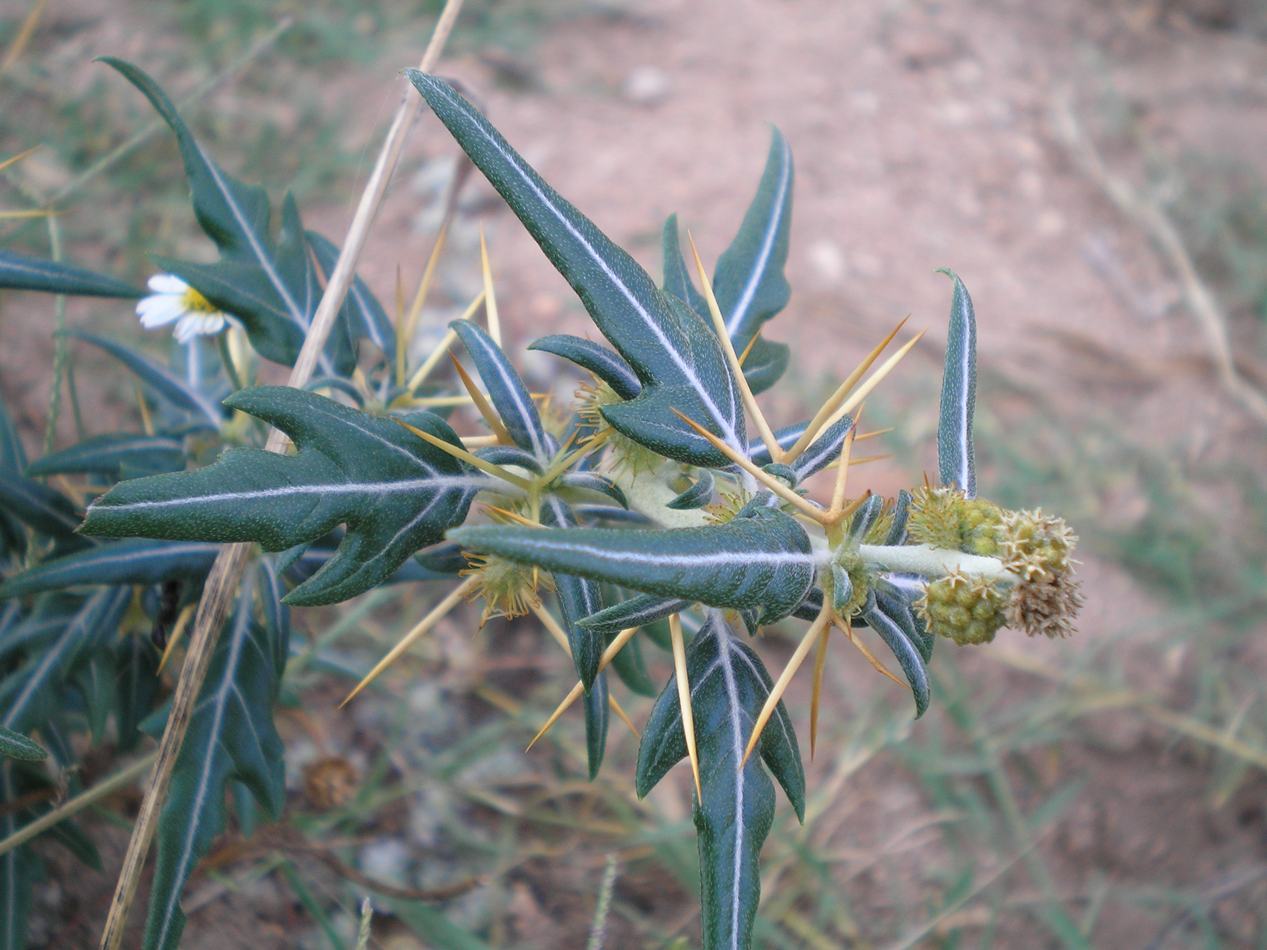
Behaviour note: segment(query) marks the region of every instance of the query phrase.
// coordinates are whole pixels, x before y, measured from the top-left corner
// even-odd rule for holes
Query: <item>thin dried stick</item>
[[[1055,117],[1061,136],[1083,170],[1101,189],[1121,212],[1141,227],[1155,241],[1180,279],[1188,305],[1204,333],[1222,386],[1261,423],[1267,424],[1267,396],[1244,378],[1236,367],[1227,328],[1227,318],[1212,292],[1202,279],[1179,231],[1156,202],[1137,192],[1126,180],[1110,171],[1097,148],[1080,126],[1066,90],[1055,101]]]
[[[137,817],[99,945],[104,950],[117,950],[122,945],[126,924],[179,753],[221,631],[238,588],[251,551],[251,544],[239,543],[222,548],[210,572],[198,608],[193,631],[150,782]],[[410,89],[405,91],[366,187],[287,384],[301,389],[311,377],[318,356],[324,347],[354,275],[354,269],[417,110],[417,101]],[[419,66],[423,71],[433,69],[463,5],[463,0],[447,0]],[[279,452],[288,441],[283,433],[274,429],[265,448]]]

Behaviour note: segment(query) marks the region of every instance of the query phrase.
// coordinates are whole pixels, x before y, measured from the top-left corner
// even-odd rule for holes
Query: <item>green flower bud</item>
[[[1006,620],[1007,595],[1000,587],[982,579],[975,579],[958,572],[929,583],[921,599],[914,606],[930,631],[963,645],[991,642]]]

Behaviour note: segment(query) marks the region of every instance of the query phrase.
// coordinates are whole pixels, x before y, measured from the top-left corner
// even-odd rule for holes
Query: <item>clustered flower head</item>
[[[990,642],[1004,625],[1023,630],[1029,635],[1062,638],[1070,635],[1082,601],[1079,582],[1073,576],[1075,537],[1063,519],[1042,514],[1042,510],[1010,511],[984,499],[968,498],[955,487],[923,488],[914,494],[909,524],[910,539],[917,543],[998,559],[1005,571],[988,577],[958,570],[930,582],[914,607],[932,632],[964,645]]]

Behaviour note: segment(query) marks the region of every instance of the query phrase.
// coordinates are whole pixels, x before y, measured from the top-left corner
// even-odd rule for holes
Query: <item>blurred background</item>
[[[934,269],[953,266],[973,293],[979,322],[978,450],[981,493],[1009,506],[1054,509],[1079,533],[1086,606],[1077,638],[1041,644],[1006,630],[990,649],[937,648],[933,710],[913,724],[909,697],[841,649],[832,658],[805,825],[782,803],[765,852],[762,946],[1267,947],[1267,96],[1267,9],[1260,0],[779,0],[470,0],[443,63],[543,175],[658,275],[660,223],[676,211],[710,260],[727,244],[757,183],[772,123],[787,135],[797,162],[788,309],[768,334],[793,344],[794,369],[766,401],[781,422],[799,419],[904,315],[929,335],[868,405],[868,425],[894,427],[852,484],[891,493],[933,471],[936,403],[950,286]],[[632,794],[635,739],[615,724],[603,774],[586,784],[582,719],[571,715],[527,756],[520,751],[569,685],[569,662],[534,626],[456,614],[361,702],[336,713],[337,698],[435,598],[428,589],[381,592],[300,618],[317,646],[291,666],[289,705],[281,716],[292,794],[285,820],[245,840],[231,831],[188,889],[186,946],[351,947],[360,895],[377,894],[376,946],[456,948],[584,946],[606,874],[614,877],[606,947],[691,946],[698,940],[695,844],[684,768],[640,802]],[[403,86],[397,71],[420,57],[438,2],[0,1],[0,159],[37,144],[38,151],[0,176],[0,209],[51,204],[70,260],[139,281],[153,271],[145,255],[205,256],[174,145],[137,93],[91,58],[106,53],[136,61],[167,87],[226,171],[296,196],[311,227],[341,236]],[[437,329],[479,289],[478,229],[487,232],[503,320],[515,344],[552,332],[592,332],[578,302],[488,186],[471,182],[441,267]],[[360,269],[385,303],[416,281],[430,249],[457,150],[426,115],[418,123]],[[35,946],[93,944],[140,792],[112,798],[91,823],[107,863],[96,877],[50,849],[51,876],[36,898]],[[0,299],[0,392],[34,447],[43,429],[54,348],[52,299],[12,294]],[[78,385],[102,419],[134,412],[130,382],[77,353]],[[67,320],[132,342],[143,336],[127,305],[74,302]],[[2,246],[47,256],[46,220],[0,218]],[[528,353],[519,362],[534,385],[568,396],[574,381],[546,357]],[[774,667],[792,645],[776,628],[759,648]],[[789,694],[794,719],[808,722],[808,674]],[[671,665],[648,652],[657,683]],[[628,698],[637,723],[650,702]]]

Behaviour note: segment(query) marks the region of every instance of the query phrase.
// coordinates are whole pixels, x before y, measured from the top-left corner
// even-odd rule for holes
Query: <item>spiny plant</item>
[[[756,195],[710,278],[692,243],[684,255],[675,217],[663,225],[664,277],[661,285],[539,176],[474,107],[438,77],[411,70],[413,85],[571,285],[611,348],[577,336],[547,335],[530,346],[573,363],[586,374],[566,412],[530,390],[501,346],[500,320],[486,252],[483,288],[433,352],[414,362],[412,344],[443,241],[443,229],[411,306],[391,317],[358,279],[307,389],[252,385],[261,359],[294,364],[337,248],[303,226],[295,200],[285,197],[276,234],[266,193],[229,177],[210,157],[160,88],[135,65],[106,60],[147,97],[177,136],[196,217],[221,256],[212,264],[161,257],[150,293],[68,264],[0,252],[0,287],[140,300],[142,324],[176,327],[170,368],[101,336],[74,334],[120,361],[144,387],[142,431],[95,434],[29,464],[7,418],[0,432],[0,529],[6,567],[0,623],[0,834],[8,836],[41,813],[50,780],[35,733],[62,767],[74,761],[68,734],[86,727],[99,742],[112,715],[120,747],[160,728],[165,712],[157,675],[185,631],[220,543],[252,542],[258,550],[222,634],[160,818],[158,863],[144,942],[151,947],[175,946],[182,930],[181,889],[228,821],[227,791],[248,831],[258,807],[275,817],[283,804],[283,750],[271,719],[292,637],[289,608],[337,603],[392,582],[447,583],[445,595],[348,695],[350,701],[462,600],[480,599],[487,617],[533,614],[569,653],[578,680],[532,742],[578,701],[584,712],[590,778],[600,771],[611,713],[628,720],[607,669],[636,694],[647,689],[639,652],[645,639],[671,654],[674,673],[659,693],[641,734],[634,788],[643,797],[680,761],[690,762],[698,837],[704,946],[749,947],[759,898],[759,855],[774,818],[776,781],[802,818],[806,783],[797,737],[782,696],[812,652],[811,752],[834,629],[878,671],[911,691],[917,718],[930,704],[929,664],[936,637],[980,645],[1005,625],[1054,638],[1068,634],[1079,605],[1069,528],[1039,511],[1010,511],[977,496],[973,452],[976,324],[970,295],[955,274],[939,417],[937,478],[887,500],[850,484],[858,443],[880,434],[859,429],[863,401],[921,338],[917,334],[879,363],[904,324],[883,338],[809,419],[775,429],[755,398],[784,375],[790,350],[762,334],[790,300],[785,276],[794,174],[789,146],[776,130]],[[17,947],[39,858],[25,843],[0,855],[1,947]],[[758,630],[788,618],[808,622],[785,669],[772,678],[754,645]],[[455,406],[472,406],[487,431],[460,434],[445,418]],[[453,355],[453,383],[433,383],[447,351],[459,343],[475,373]],[[90,861],[92,844],[68,822],[54,831]],[[286,433],[294,448],[283,454],[261,449],[269,425]],[[835,467],[829,491],[817,500],[804,487],[813,474]],[[893,674],[867,641],[868,628],[898,664]]]

